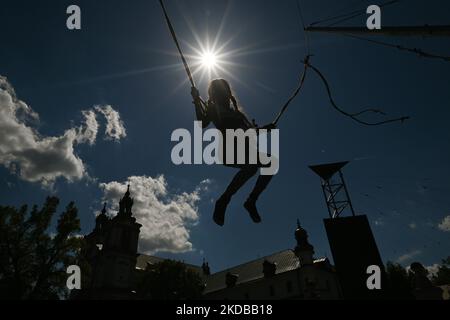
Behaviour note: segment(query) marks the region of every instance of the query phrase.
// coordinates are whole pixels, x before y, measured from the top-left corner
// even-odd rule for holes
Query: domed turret
[[[298,243],[302,241],[303,241],[308,238],[308,236],[306,230],[302,228],[299,220],[297,218],[297,228],[295,232],[295,237]]]
[[[203,271],[203,275],[207,276],[211,275],[210,266],[209,268],[209,263],[204,259],[203,258],[202,271]]]
[[[297,246],[295,247],[294,251],[300,261],[301,266],[314,264],[313,263],[314,247],[309,243],[307,231],[301,227],[299,220],[297,220],[297,228],[295,232],[295,237],[297,242]]]
[[[106,224],[109,220],[108,216],[106,214],[107,210],[106,209],[107,204],[105,201],[104,206],[100,214],[97,216],[96,221],[96,225],[95,229],[98,230],[103,230]]]

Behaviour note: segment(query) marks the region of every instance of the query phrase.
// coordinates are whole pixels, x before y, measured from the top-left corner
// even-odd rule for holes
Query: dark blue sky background
[[[416,259],[428,265],[436,263],[449,254],[449,233],[438,230],[437,226],[450,212],[450,133],[448,123],[450,112],[450,64],[335,35],[313,34],[311,38],[312,63],[328,77],[337,102],[350,111],[369,106],[379,107],[392,116],[410,115],[413,119],[403,125],[395,124],[379,127],[363,127],[340,115],[330,108],[324,86],[313,73],[309,74],[304,89],[281,122],[281,169],[258,204],[265,223],[253,225],[241,206],[253,181],[230,204],[226,228],[220,229],[211,222],[213,205],[210,201],[221,193],[236,171],[216,166],[175,167],[170,160],[172,130],[179,128],[192,128],[194,116],[188,83],[176,90],[186,78],[183,69],[160,69],[164,66],[180,63],[175,50],[157,1],[40,1],[2,1],[0,16],[0,74],[9,78],[20,99],[28,103],[42,117],[39,132],[44,135],[60,135],[74,122],[81,121],[80,111],[97,104],[111,104],[122,116],[129,136],[118,145],[100,140],[94,147],[79,146],[77,152],[88,167],[89,173],[101,182],[122,181],[133,175],[165,175],[173,191],[191,191],[204,179],[212,179],[211,192],[204,196],[200,204],[200,223],[192,228],[191,239],[196,251],[180,255],[160,254],[197,264],[201,263],[203,250],[214,271],[294,246],[295,221],[298,217],[308,231],[317,256],[331,256],[322,220],[327,214],[318,179],[307,167],[312,164],[349,160],[353,161],[344,171],[356,212],[368,215],[384,261],[395,260],[405,254],[416,252]],[[245,112],[261,124],[270,122],[297,83],[305,50],[295,1],[213,1],[199,0],[179,1],[167,0],[167,5],[180,39],[195,46],[194,38],[185,19],[191,20],[200,38],[215,37],[223,19],[224,23],[220,42],[233,38],[226,50],[245,49],[246,54],[231,56],[227,59],[241,66],[228,68],[239,81],[230,80]],[[383,10],[383,25],[449,24],[450,2],[434,0],[430,1],[402,1]],[[79,206],[84,233],[91,230],[102,196],[97,184],[59,180],[54,187],[64,206],[71,199]],[[48,192],[39,185],[23,181],[0,166],[0,204],[42,203]],[[376,3],[372,1],[316,1],[302,0],[306,23]],[[423,48],[429,51],[450,55],[449,38],[418,38],[379,38],[385,41]],[[82,9],[82,31],[66,30],[66,7],[74,2]],[[348,25],[366,25],[364,16],[351,21]],[[206,81],[198,85],[206,96]],[[183,43],[186,53],[194,53]]]

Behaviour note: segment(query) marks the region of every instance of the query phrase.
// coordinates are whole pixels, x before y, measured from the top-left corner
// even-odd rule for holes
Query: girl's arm
[[[191,94],[193,98],[193,102],[195,106],[197,121],[201,121],[202,123],[202,127],[204,128],[208,127],[211,121],[208,116],[207,110],[206,110],[197,88],[193,87],[192,86],[191,93]]]

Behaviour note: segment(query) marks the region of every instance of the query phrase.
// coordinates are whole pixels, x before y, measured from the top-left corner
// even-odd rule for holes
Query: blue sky
[[[418,260],[430,266],[449,255],[449,234],[438,227],[450,213],[449,191],[450,163],[448,119],[450,99],[450,64],[335,35],[313,34],[311,38],[312,63],[326,75],[339,105],[350,111],[370,106],[381,108],[391,116],[411,115],[410,122],[379,127],[363,127],[335,112],[329,105],[324,87],[313,73],[309,73],[304,89],[281,122],[280,172],[260,200],[259,206],[264,222],[260,225],[252,224],[242,205],[254,181],[235,197],[229,207],[226,227],[218,228],[211,220],[213,201],[224,189],[235,173],[233,169],[216,166],[176,166],[172,164],[170,134],[177,128],[193,128],[194,114],[188,84],[181,85],[186,78],[157,1],[43,1],[35,2],[19,0],[3,5],[0,15],[1,38],[0,75],[7,77],[20,99],[29,105],[41,118],[35,129],[44,137],[60,136],[83,121],[82,111],[98,105],[111,105],[120,115],[127,135],[118,142],[103,139],[105,121],[97,114],[101,131],[94,145],[76,144],[74,153],[83,161],[89,177],[69,182],[63,176],[57,179],[51,191],[38,182],[29,182],[8,166],[0,164],[0,203],[13,205],[41,203],[50,192],[62,198],[62,206],[74,199],[79,209],[84,233],[91,231],[105,192],[99,185],[118,181],[121,189],[130,176],[165,177],[167,184],[166,204],[176,202],[171,195],[199,193],[191,208],[198,207],[192,224],[185,227],[193,250],[183,253],[160,252],[159,255],[198,264],[206,257],[214,271],[295,246],[294,231],[297,217],[308,231],[317,256],[331,255],[322,221],[327,215],[318,178],[308,169],[308,165],[346,160],[352,161],[344,171],[356,212],[367,214],[384,261],[399,261],[405,264]],[[296,85],[305,53],[304,38],[299,29],[299,20],[295,1],[245,1],[167,0],[167,5],[186,54],[195,54],[189,46],[198,47],[193,33],[204,41],[215,38],[222,23],[219,44],[231,39],[224,51],[241,51],[226,58],[235,65],[225,67],[233,76],[222,75],[230,80],[237,97],[248,115],[262,124],[270,122]],[[383,25],[448,24],[449,2],[435,1],[402,1],[383,10]],[[366,1],[303,1],[302,6],[306,23],[373,4]],[[420,38],[379,38],[393,43],[422,48],[432,52],[450,55],[450,44],[447,38]],[[69,31],[66,27],[66,7],[74,2],[82,9],[82,31]],[[364,17],[350,21],[347,25],[365,25]],[[199,83],[200,91],[206,96],[207,78]],[[211,181],[206,188],[197,189],[205,179]]]

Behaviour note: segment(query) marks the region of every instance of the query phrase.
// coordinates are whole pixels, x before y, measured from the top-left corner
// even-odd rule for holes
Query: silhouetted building
[[[216,273],[212,274],[208,263],[204,261],[202,266],[197,266],[186,264],[187,268],[197,272],[205,283],[204,299],[341,299],[341,291],[335,271],[327,258],[314,259],[314,247],[309,243],[307,231],[298,224],[295,234],[297,245],[293,250],[287,250]],[[89,282],[74,298],[87,299],[133,299],[140,273],[155,264],[164,261],[162,258],[138,254],[138,242],[141,225],[137,223],[132,213],[133,200],[129,188],[120,202],[118,214],[113,218],[108,217],[106,213],[106,204],[101,213],[97,216],[94,230],[85,237],[86,242],[85,255],[91,270]]]
[[[366,281],[368,277],[366,270],[369,265],[377,265],[381,267],[384,279],[384,268],[366,216],[340,217],[330,213],[331,218],[324,221],[336,268],[332,266],[328,258],[314,259],[314,246],[309,243],[307,231],[297,222],[295,233],[296,245],[294,249],[289,249],[212,274],[209,264],[204,260],[201,266],[185,264],[187,268],[197,273],[205,283],[204,298],[210,300],[234,300],[327,299],[325,300],[383,297],[383,291],[368,291]],[[133,201],[129,187],[119,203],[119,211],[113,219],[106,214],[106,204],[101,212],[96,218],[95,229],[85,237],[84,256],[89,266],[83,276],[83,290],[72,292],[72,299],[135,299],[137,287],[144,271],[166,259],[138,254],[138,244],[141,225],[137,223],[132,213]],[[437,299],[448,298],[448,286],[438,287],[433,286],[428,278],[424,267],[417,263],[412,265],[414,293],[417,299]]]
[[[205,299],[216,300],[245,300],[314,299],[338,299],[342,297],[339,283],[334,268],[327,258],[314,259],[314,247],[309,243],[307,231],[298,224],[295,234],[297,244],[294,250],[287,250],[249,262],[209,276],[204,278],[206,282]]]
[[[364,215],[356,216],[342,170],[349,162],[334,163],[310,166],[311,170],[317,174],[321,179],[322,190],[329,215],[329,219],[325,219],[324,223],[337,272],[342,288],[344,299],[367,299],[386,298],[385,284],[386,277],[382,260],[366,216]],[[366,272],[374,267],[378,267],[381,288],[369,288],[367,281],[370,275]],[[345,213],[350,216],[344,217]]]
[[[325,219],[324,223],[337,272],[339,277],[343,293],[345,299],[381,299],[386,298],[386,278],[385,269],[369,224],[366,215],[361,216],[341,217],[330,219]],[[370,290],[367,285],[367,281],[370,275],[366,272],[370,266],[379,266],[381,273],[381,290]]]
[[[89,286],[83,293],[83,297],[94,299],[128,299],[132,298],[132,292],[135,285],[135,278],[137,259],[137,254],[139,235],[141,226],[132,215],[133,200],[130,195],[130,190],[128,186],[128,190],[120,201],[118,214],[111,220],[106,214],[106,204],[101,213],[96,219],[96,225],[94,230],[90,234],[85,237],[87,245],[86,252],[86,256],[91,268],[91,274]]]
[[[148,268],[151,268],[152,266],[162,262],[166,261],[167,259],[159,257],[142,254],[138,254],[136,268],[136,274],[138,274],[143,271],[144,271]],[[182,262],[186,267],[188,269],[195,272],[201,276],[202,278],[205,274],[205,269],[201,266],[194,265],[185,263],[186,262]]]

